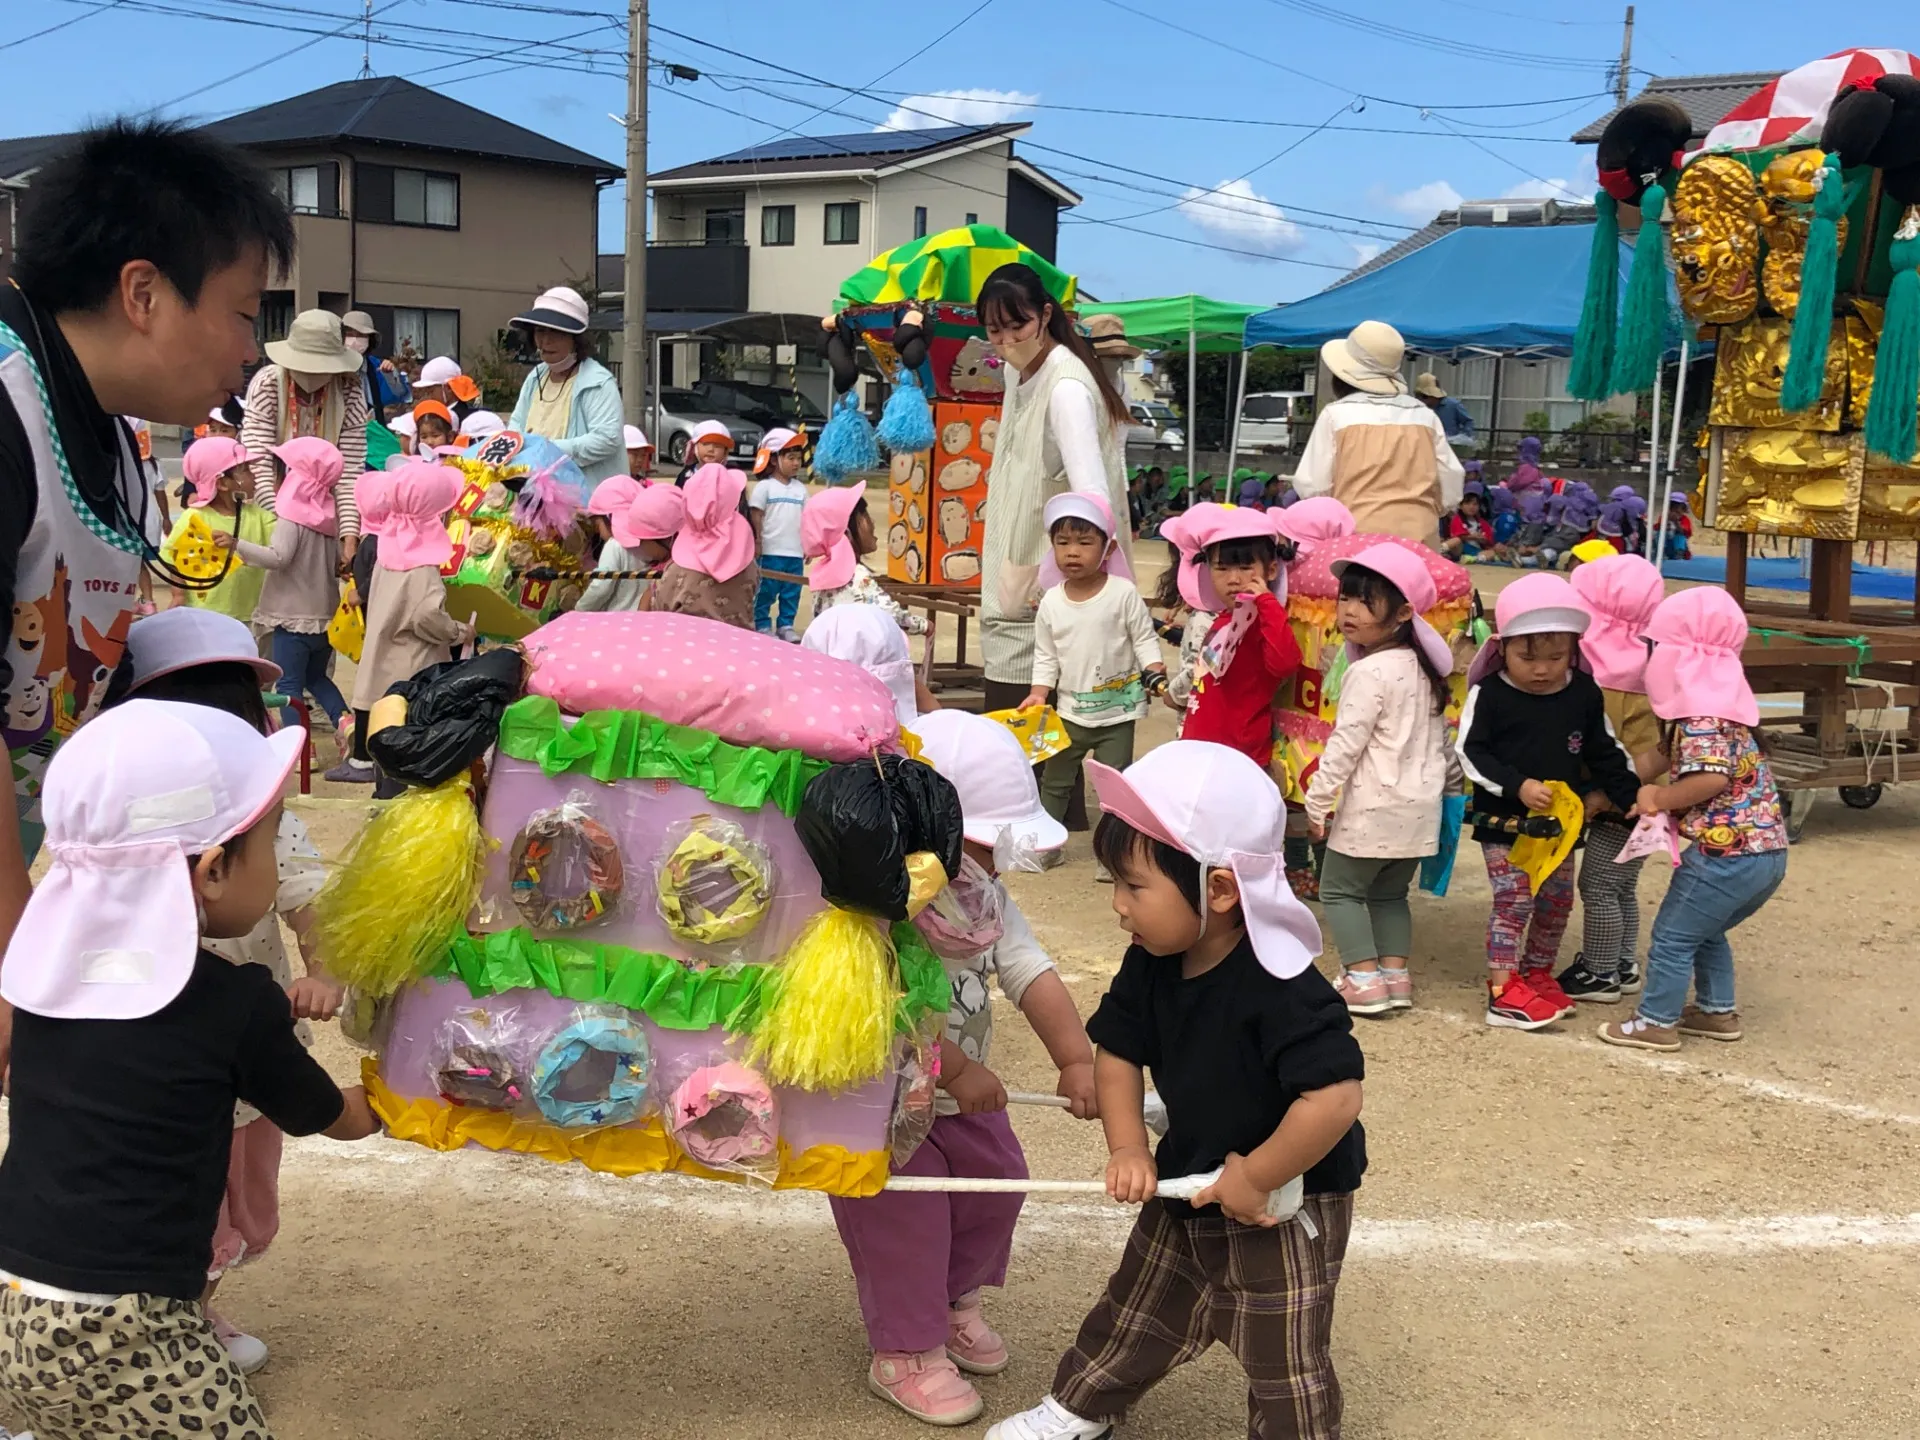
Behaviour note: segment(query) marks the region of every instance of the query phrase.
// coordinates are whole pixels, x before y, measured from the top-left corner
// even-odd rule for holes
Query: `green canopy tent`
[[[1118,315],[1124,323],[1128,342],[1144,350],[1187,354],[1188,400],[1186,415],[1188,471],[1193,472],[1196,462],[1195,402],[1198,353],[1240,353],[1242,357],[1238,394],[1243,400],[1246,380],[1244,337],[1246,320],[1266,307],[1225,302],[1191,294],[1141,300],[1099,304],[1098,313]],[[1238,407],[1229,419],[1229,431],[1237,434]]]

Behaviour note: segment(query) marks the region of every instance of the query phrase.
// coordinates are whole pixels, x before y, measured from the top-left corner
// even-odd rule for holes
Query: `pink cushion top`
[[[561,616],[531,633],[523,643],[531,665],[528,692],[553,698],[566,713],[579,714],[598,709],[637,710],[671,723],[707,730],[732,744],[796,750],[827,761],[849,761],[898,744],[899,727],[892,695],[881,681],[852,663],[702,617],[666,612],[575,612]]]
[[[1354,558],[1376,544],[1394,544],[1418,556],[1435,582],[1436,604],[1464,598],[1471,590],[1471,577],[1465,567],[1442,556],[1425,546],[1398,536],[1361,533],[1345,535],[1318,542],[1288,568],[1288,588],[1291,596],[1336,599],[1340,584],[1330,567],[1335,560]]]

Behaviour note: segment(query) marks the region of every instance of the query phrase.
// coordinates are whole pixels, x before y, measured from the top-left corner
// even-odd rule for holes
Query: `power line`
[[[1131,220],[1144,218],[1192,203],[1209,194],[1218,195],[1231,193],[1231,186],[1248,183],[1252,176],[1293,152],[1323,130],[1336,118],[1361,101],[1344,104],[1333,112],[1321,126],[1302,135],[1280,151],[1257,164],[1234,179],[1224,182],[1219,186],[1197,194],[1187,193],[1173,203],[1128,216],[1116,217],[1117,220]]]
[[[1605,63],[1582,57],[1556,56],[1514,51],[1419,32],[1395,25],[1352,14],[1337,7],[1310,0],[1266,0],[1269,5],[1401,43],[1469,58],[1485,58],[1508,64],[1519,64],[1542,68],[1584,69]]]
[[[362,24],[367,17],[361,15],[340,29],[302,42],[282,52],[176,97],[150,107],[148,113],[157,113],[266,68],[314,46],[329,38],[340,38]],[[388,4],[373,12],[376,16],[401,4],[405,0],[389,0]]]
[[[1062,223],[1102,225],[1139,235],[1183,245],[1279,263],[1344,272],[1352,266],[1306,260],[1259,251],[1235,247],[1147,230],[1119,222],[1084,216],[1062,216]]]
[[[0,50],[7,50],[70,27],[118,5],[122,0],[104,0],[104,3],[95,4],[89,11],[40,30],[0,44]]]
[[[1473,135],[1457,132],[1458,136],[1490,157],[1532,180],[1562,194],[1570,199],[1581,200],[1588,198],[1561,182],[1539,176],[1513,160],[1496,152]],[[1446,126],[1452,123],[1444,117],[1435,116],[1436,121]]]

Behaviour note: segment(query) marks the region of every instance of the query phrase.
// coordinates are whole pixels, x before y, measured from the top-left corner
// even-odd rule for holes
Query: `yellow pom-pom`
[[[364,994],[380,998],[432,970],[476,900],[482,878],[484,841],[467,777],[462,775],[431,789],[410,789],[393,801],[362,830],[315,903],[317,937],[330,974]]]
[[[814,1090],[841,1090],[878,1077],[887,1065],[892,1048],[894,1007],[900,991],[890,941],[878,920],[835,907],[810,918],[774,975],[775,994],[763,1013],[748,1060],[774,1082]]]

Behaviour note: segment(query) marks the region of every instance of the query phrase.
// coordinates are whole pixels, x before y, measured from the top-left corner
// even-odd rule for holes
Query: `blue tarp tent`
[[[1474,352],[1523,356],[1570,355],[1584,295],[1593,230],[1592,225],[1462,226],[1389,265],[1295,303],[1256,314],[1245,325],[1246,346],[1311,347],[1344,335],[1364,319],[1383,320],[1401,331],[1410,350],[1431,354]],[[1625,293],[1632,251],[1624,240],[1620,246],[1621,294]]]

